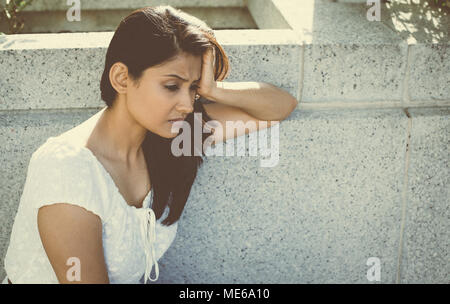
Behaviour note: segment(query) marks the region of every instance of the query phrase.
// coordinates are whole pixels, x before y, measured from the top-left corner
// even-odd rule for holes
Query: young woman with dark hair
[[[175,238],[178,221],[184,208],[199,167],[202,163],[203,145],[200,156],[194,152],[194,144],[190,155],[174,156],[171,150],[172,140],[181,133],[173,131],[178,119],[188,123],[194,130],[195,114],[201,114],[202,126],[213,120],[223,127],[223,131],[211,133],[215,143],[256,131],[261,128],[259,122],[268,122],[267,127],[289,116],[297,104],[297,100],[288,93],[270,84],[254,82],[223,82],[229,71],[228,59],[223,49],[216,40],[213,30],[202,21],[170,6],[140,8],[123,19],[116,30],[108,48],[100,86],[101,97],[107,106],[78,126],[56,137],[51,137],[33,153],[5,261],[8,282],[16,283],[137,283],[157,280],[159,273],[157,261],[163,255]],[[255,126],[234,132],[225,128],[227,121],[256,122]],[[211,134],[202,133],[202,143]],[[155,270],[154,280],[150,274],[153,266]],[[203,98],[213,102],[202,103]]]

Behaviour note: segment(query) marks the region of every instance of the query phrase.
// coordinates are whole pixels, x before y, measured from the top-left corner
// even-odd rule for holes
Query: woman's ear
[[[111,83],[111,86],[120,94],[125,94],[127,89],[128,69],[126,65],[120,62],[116,62],[111,66],[109,74],[109,78]]]

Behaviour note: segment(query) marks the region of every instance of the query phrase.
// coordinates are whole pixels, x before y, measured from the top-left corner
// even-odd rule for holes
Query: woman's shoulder
[[[106,108],[106,107],[80,124],[56,136],[51,136],[40,146],[36,149],[32,155],[32,159],[47,159],[49,158],[57,161],[60,160],[73,160],[86,161],[88,162],[92,160],[92,156],[89,150],[84,145],[87,141],[87,140],[99,118]]]
[[[85,150],[85,148],[70,141],[63,137],[50,137],[32,153],[30,161],[30,166],[37,168],[41,168],[45,171],[51,170],[51,168],[55,168],[55,170],[60,170],[73,171],[73,173],[79,175],[90,170],[92,164],[90,160],[89,155]]]
[[[109,193],[105,186],[104,180],[99,171],[87,152],[81,146],[57,137],[53,138],[51,137],[34,152],[30,161],[26,184],[29,202],[36,210],[44,205],[59,202],[65,202],[78,205],[100,216],[101,219],[105,221],[110,217],[112,207],[108,205],[109,199]]]

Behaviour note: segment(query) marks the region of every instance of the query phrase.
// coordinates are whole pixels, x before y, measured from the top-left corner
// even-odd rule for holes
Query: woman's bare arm
[[[108,284],[109,280],[103,253],[102,234],[102,225],[100,217],[89,211],[79,206],[65,203],[58,203],[41,207],[38,211],[38,228],[42,243],[51,264],[60,283],[71,283]],[[79,266],[80,281],[74,280],[73,270],[77,270],[77,263],[72,262],[78,258],[79,260]],[[70,260],[71,257],[76,258]]]

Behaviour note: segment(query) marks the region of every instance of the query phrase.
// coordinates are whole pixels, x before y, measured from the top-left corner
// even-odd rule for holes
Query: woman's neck
[[[118,161],[129,166],[131,166],[141,159],[143,151],[141,146],[147,132],[144,128],[135,122],[125,107],[124,107],[116,100],[114,107],[106,109],[99,118],[88,140],[87,144],[99,154],[106,159],[113,161]]]

